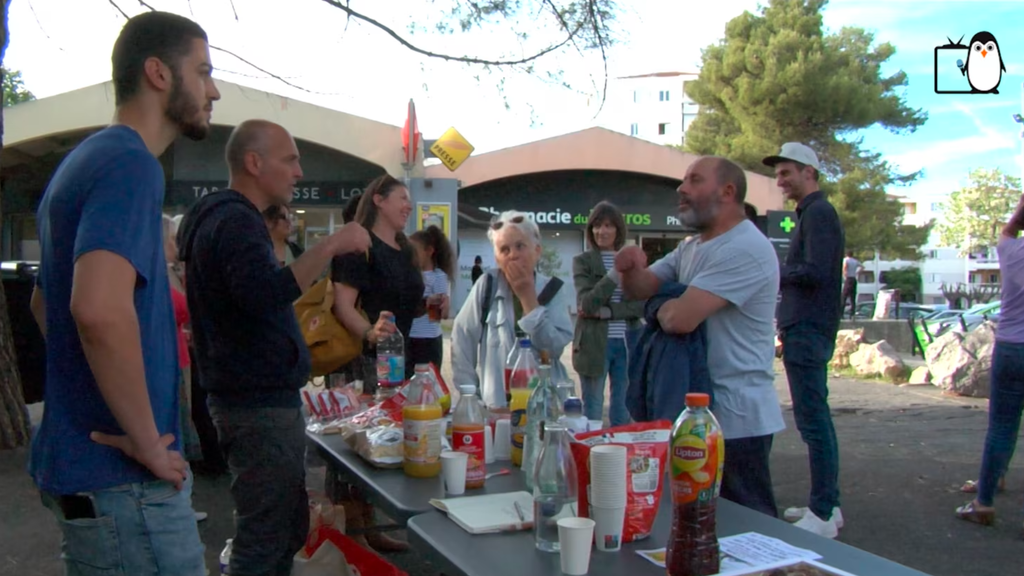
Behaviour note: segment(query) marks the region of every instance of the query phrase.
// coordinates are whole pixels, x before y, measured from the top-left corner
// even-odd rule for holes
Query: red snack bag
[[[575,441],[570,444],[578,472],[579,490],[578,514],[582,517],[589,517],[589,495],[590,481],[589,460],[591,447],[604,444],[620,445],[627,447],[627,500],[625,524],[623,531],[623,542],[627,543],[645,539],[650,535],[657,515],[662,495],[662,483],[668,463],[669,447],[673,422],[665,419],[653,422],[638,423],[585,433],[577,434]]]

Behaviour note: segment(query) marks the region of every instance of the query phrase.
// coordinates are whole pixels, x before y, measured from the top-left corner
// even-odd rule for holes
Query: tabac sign
[[[430,148],[430,151],[451,171],[455,171],[471,154],[475,149],[454,127],[450,127],[442,136],[436,140]]]

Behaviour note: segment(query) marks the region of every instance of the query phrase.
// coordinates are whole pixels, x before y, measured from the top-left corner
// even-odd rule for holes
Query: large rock
[[[919,366],[913,370],[908,380],[908,384],[929,384],[931,380],[931,376],[930,372],[926,366]]]
[[[981,398],[989,398],[991,370],[991,359],[995,335],[994,324],[987,321],[965,335],[953,331],[941,336],[930,344],[926,352],[926,359],[932,384],[952,394]]]
[[[837,333],[834,352],[831,362],[833,368],[840,369],[850,367],[850,356],[857,351],[863,342],[863,338],[864,328],[852,329],[839,330]]]
[[[858,374],[866,376],[879,376],[891,380],[896,380],[904,374],[906,368],[903,361],[893,347],[884,340],[871,344],[860,344],[856,351],[849,355],[849,364],[855,369]]]

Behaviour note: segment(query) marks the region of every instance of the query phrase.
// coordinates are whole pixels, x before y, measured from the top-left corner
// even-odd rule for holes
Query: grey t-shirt
[[[844,259],[845,271],[845,276],[848,278],[857,278],[857,272],[861,265],[860,261],[852,257],[847,257]]]
[[[670,254],[650,266],[650,270],[662,281],[675,281],[713,293],[731,303],[707,319],[708,361],[715,397],[714,413],[721,425],[726,439],[736,439],[773,434],[785,429],[779,398],[774,387],[774,320],[779,289],[779,262],[775,251],[766,237],[749,221],[744,221],[727,232],[706,242],[695,236],[683,242]]]

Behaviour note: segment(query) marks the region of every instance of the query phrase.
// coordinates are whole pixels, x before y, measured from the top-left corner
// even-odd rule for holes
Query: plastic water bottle
[[[404,339],[400,331],[396,328],[394,332],[380,339],[377,345],[377,369],[378,385],[382,388],[388,389],[392,392],[402,386],[405,380],[405,358]],[[390,317],[388,321],[395,328],[395,322],[394,317]]]
[[[220,575],[230,575],[230,560],[232,549],[232,539],[226,539],[226,545],[220,554],[219,560],[220,566]]]
[[[588,431],[589,427],[589,422],[583,414],[583,405],[580,398],[570,396],[565,400],[563,405],[564,415],[558,419],[558,424],[567,428],[569,433],[574,436]]]
[[[539,384],[533,390],[528,401],[524,439],[522,467],[525,477],[527,490],[533,490],[534,475],[537,460],[542,448],[541,439],[541,427],[558,421],[562,414],[562,404],[557,394],[557,390],[551,380],[551,365],[544,364],[539,367]]]

